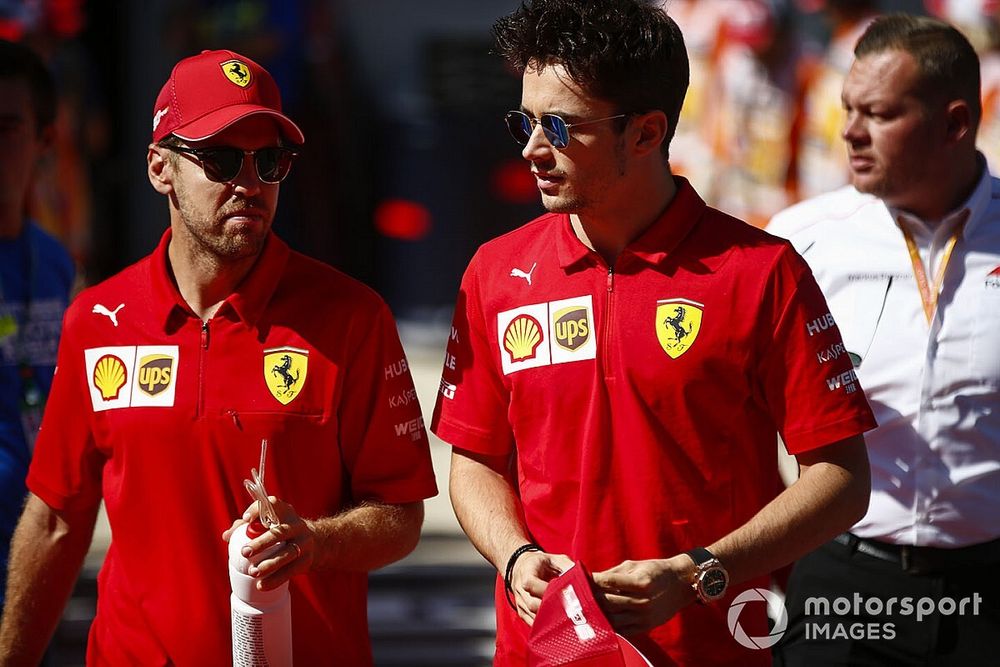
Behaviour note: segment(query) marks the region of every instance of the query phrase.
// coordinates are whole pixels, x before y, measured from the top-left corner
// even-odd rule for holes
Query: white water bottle
[[[229,541],[229,573],[232,591],[231,603],[233,667],[292,667],[292,636],[290,599],[288,581],[274,590],[262,591],[256,588],[257,579],[248,574],[249,567],[272,556],[283,548],[284,541],[248,559],[242,556],[241,550],[251,540],[268,531],[258,518],[249,523],[241,525],[234,532]]]

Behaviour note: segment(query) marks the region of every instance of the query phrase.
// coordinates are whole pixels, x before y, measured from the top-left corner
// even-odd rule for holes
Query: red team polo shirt
[[[678,193],[661,218],[623,252],[612,269],[575,237],[566,214],[548,214],[483,246],[470,263],[461,285],[432,431],[457,448],[493,455],[517,452],[518,487],[531,537],[548,552],[564,553],[600,571],[628,559],[664,558],[713,542],[747,521],[779,492],[775,435],[780,432],[790,453],[803,452],[865,431],[876,426],[825,302],[809,270],[789,244],[706,206],[686,181],[678,179]],[[749,588],[768,585],[765,577],[733,586],[727,599],[711,605],[692,605],[636,644],[656,665],[770,664],[770,652],[745,650],[729,634],[726,616],[731,598]],[[528,628],[507,605],[498,580],[498,665],[522,664]],[[747,606],[739,622],[753,637],[753,614],[763,623],[764,604]]]
[[[267,491],[291,503],[301,517],[323,517],[365,500],[399,503],[418,501],[436,493],[427,440],[409,371],[389,309],[375,293],[337,271],[294,251],[272,234],[254,270],[206,325],[188,309],[167,273],[168,230],[154,253],[111,279],[78,295],[66,314],[56,376],[28,479],[29,489],[56,510],[91,506],[103,497],[114,536],[99,577],[98,609],[89,637],[88,664],[115,665],[232,665],[227,551],[221,535],[251,502],[241,483],[259,463],[261,438],[268,438]],[[366,616],[366,574],[326,570],[290,580],[295,664],[371,665]]]

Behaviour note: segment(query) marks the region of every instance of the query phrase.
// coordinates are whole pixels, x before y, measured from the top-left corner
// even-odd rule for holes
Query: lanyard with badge
[[[945,245],[940,263],[936,273],[933,286],[929,284],[927,273],[912,234],[902,220],[898,220],[898,225],[904,237],[909,253],[914,273],[928,325],[932,323],[936,309],[946,270],[951,258],[953,250],[959,238],[962,234],[970,212],[965,210],[962,218],[955,226],[954,230]]]
[[[16,362],[21,390],[19,401],[19,410],[23,432],[29,453],[33,451],[35,442],[40,426],[46,397],[38,381],[34,366],[30,362],[26,349],[26,334],[31,316],[32,299],[36,276],[35,271],[38,261],[36,248],[29,235],[28,243],[26,295],[24,300],[22,321],[20,323],[6,300],[1,279],[0,281],[0,304],[5,312],[0,317],[0,341],[13,337],[13,357]]]

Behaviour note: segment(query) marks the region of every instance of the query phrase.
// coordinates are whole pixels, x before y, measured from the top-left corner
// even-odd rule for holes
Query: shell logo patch
[[[115,346],[84,349],[87,380],[94,412],[114,409],[136,407],[173,407],[175,398],[177,370],[179,359],[179,346]]]
[[[245,88],[250,85],[252,78],[251,72],[246,64],[240,60],[232,59],[219,64],[226,77],[232,82],[241,88]]]
[[[512,362],[519,362],[535,358],[537,349],[544,338],[538,321],[529,315],[519,315],[508,324],[503,339],[503,347],[510,355]]]
[[[308,350],[289,347],[264,349],[263,367],[265,382],[272,396],[283,405],[287,405],[298,396],[305,383],[308,369]]]
[[[126,383],[128,374],[124,362],[118,357],[113,354],[105,354],[96,362],[92,376],[93,385],[99,390],[102,399],[106,401],[118,399],[121,389]]]
[[[655,329],[658,341],[663,349],[672,359],[676,359],[689,350],[697,338],[702,322],[704,305],[687,299],[678,298],[658,301],[655,320]]]

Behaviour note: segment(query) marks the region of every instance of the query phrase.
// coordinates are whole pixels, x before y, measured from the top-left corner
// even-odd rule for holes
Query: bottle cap
[[[262,523],[259,517],[256,517],[248,524],[246,532],[248,538],[253,539],[268,532],[268,528]]]

